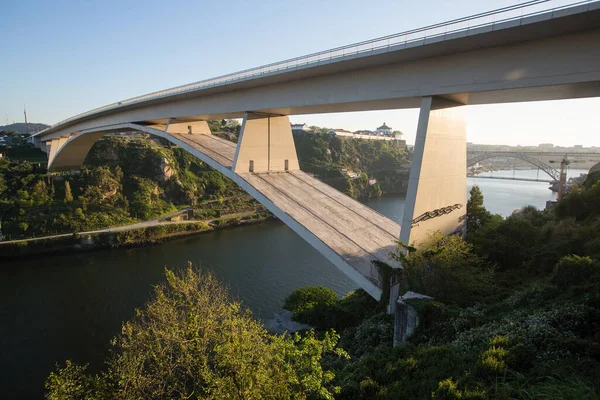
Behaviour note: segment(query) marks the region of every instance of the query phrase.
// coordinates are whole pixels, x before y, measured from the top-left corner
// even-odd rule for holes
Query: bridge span
[[[518,181],[537,182],[541,182],[550,183],[554,182],[553,180],[543,179],[528,178],[516,177],[512,177],[492,176],[488,176],[472,175],[471,178],[486,179],[508,180]]]
[[[80,168],[90,148],[107,132],[137,130],[162,137],[180,146],[236,182],[374,297],[378,299],[388,282],[383,283],[371,260],[388,261],[396,239],[419,246],[431,231],[463,234],[466,205],[466,105],[592,97],[600,95],[600,1],[570,1],[567,5],[553,8],[548,0],[534,0],[519,5],[289,60],[118,102],[69,118],[37,134],[33,141],[48,153],[49,170],[67,170]],[[420,112],[402,227],[300,171],[288,116],[298,114],[409,108],[418,108]],[[238,146],[211,135],[206,120],[244,118]],[[393,306],[398,296],[398,282],[393,282],[390,299]]]

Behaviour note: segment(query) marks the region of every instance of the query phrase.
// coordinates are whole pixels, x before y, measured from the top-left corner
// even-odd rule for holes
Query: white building
[[[378,127],[376,130],[376,132],[378,135],[391,136],[392,132],[392,128],[386,125],[385,121],[382,126]]]
[[[291,124],[291,128],[292,132],[310,132],[310,127],[305,123],[301,124]]]

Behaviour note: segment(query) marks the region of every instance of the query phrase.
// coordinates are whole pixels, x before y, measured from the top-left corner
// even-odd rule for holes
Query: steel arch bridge
[[[487,152],[477,153],[467,158],[467,168],[477,163],[491,158],[508,157],[516,158],[527,162],[537,167],[551,177],[554,181],[559,181],[560,177],[560,172],[549,164],[523,152],[507,152],[500,151],[496,152]]]

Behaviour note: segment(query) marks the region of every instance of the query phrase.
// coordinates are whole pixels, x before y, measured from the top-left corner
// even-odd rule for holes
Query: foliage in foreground
[[[270,335],[238,301],[231,300],[226,289],[210,272],[195,270],[190,266],[178,273],[166,269],[167,282],[156,287],[154,296],[142,310],[136,310],[135,318],[123,324],[122,331],[112,342],[112,355],[107,361],[107,369],[98,375],[89,374],[84,366],[75,365],[69,361],[50,375],[46,381],[47,398],[52,400],[89,398],[150,399],[179,398],[218,399],[300,399],[313,398],[332,399],[338,388],[332,385],[333,373],[322,368],[320,360],[325,355],[346,357],[346,353],[336,346],[339,336],[332,332],[327,332],[318,340],[312,330],[303,335]]]
[[[600,392],[600,271],[598,203],[593,201],[600,188],[600,183],[586,183],[585,187],[575,189],[554,211],[538,211],[529,206],[507,219],[489,214],[477,198],[474,209],[468,212],[471,224],[468,240],[434,234],[426,245],[404,257],[406,289],[434,295],[435,301],[410,301],[419,313],[420,325],[408,342],[393,348],[391,344],[392,321],[383,313],[356,320],[341,331],[340,345],[352,356],[349,360],[324,358],[324,365],[335,372],[334,383],[340,386],[339,399],[598,399]],[[329,329],[327,309],[320,312],[317,306],[310,315],[320,329]]]

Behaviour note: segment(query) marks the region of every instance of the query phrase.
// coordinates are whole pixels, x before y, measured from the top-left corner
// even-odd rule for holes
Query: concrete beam
[[[235,173],[253,172],[258,173],[299,170],[299,164],[288,116],[275,116],[251,113],[246,113],[244,118],[240,136],[232,168]]]
[[[433,232],[438,231],[445,235],[456,233],[464,234],[464,221],[466,210],[466,140],[465,106],[438,97],[424,97],[422,100],[404,213],[401,228],[400,240],[407,244],[418,246]]]

